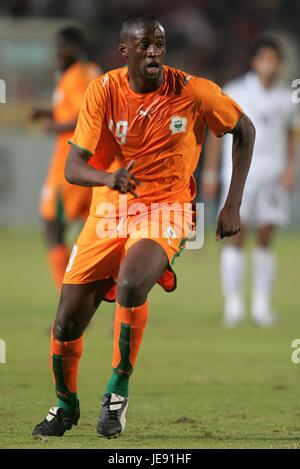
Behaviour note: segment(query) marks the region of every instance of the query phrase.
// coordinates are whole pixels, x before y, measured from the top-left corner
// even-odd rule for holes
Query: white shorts
[[[287,224],[289,217],[289,205],[288,194],[282,186],[279,180],[267,181],[258,183],[255,185],[248,186],[246,185],[240,211],[242,223],[256,228],[261,226],[268,225],[283,226]],[[227,196],[229,187],[229,181],[223,181],[219,208],[219,212],[223,206]]]

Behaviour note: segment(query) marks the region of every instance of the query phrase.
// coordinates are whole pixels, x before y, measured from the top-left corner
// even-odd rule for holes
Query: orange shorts
[[[129,248],[134,244],[142,239],[151,239],[156,242],[162,247],[166,254],[169,262],[168,268],[158,283],[167,291],[173,291],[176,287],[176,278],[174,273],[171,268],[171,265],[184,247],[185,239],[180,236],[176,236],[176,224],[172,223],[170,227],[169,224],[166,228],[161,220],[157,221],[156,226],[152,231],[147,227],[141,223],[133,229],[132,225],[137,222],[140,217],[134,216],[129,216],[124,220],[119,219],[110,226],[106,237],[103,236],[103,219],[90,214],[76,243],[73,248],[63,281],[63,283],[70,284],[83,284],[103,279],[112,279],[116,282],[121,263]],[[115,299],[115,291],[112,295],[108,295],[111,301]],[[162,233],[161,237],[158,233]]]
[[[44,219],[49,220],[57,220],[55,219],[73,221],[79,219],[85,220],[89,213],[92,195],[92,189],[87,187],[78,186],[70,184],[64,179],[64,175],[55,173],[50,169],[42,190],[40,201],[39,212]]]

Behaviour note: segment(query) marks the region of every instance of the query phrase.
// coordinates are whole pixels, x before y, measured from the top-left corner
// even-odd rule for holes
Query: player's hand
[[[136,191],[136,186],[140,184],[140,181],[130,172],[136,162],[132,159],[125,168],[121,168],[114,172],[110,174],[106,185],[112,189],[117,191],[123,194],[130,192],[135,198],[139,197]]]
[[[284,171],[281,176],[281,182],[284,189],[288,191],[292,190],[295,185],[296,185],[296,172],[294,167],[290,166],[288,166]]]
[[[32,110],[30,114],[30,119],[34,120],[38,120],[44,118],[49,118],[49,110],[37,108],[36,108]]]
[[[225,204],[219,215],[217,228],[216,235],[216,239],[217,241],[225,237],[229,237],[235,235],[240,231],[241,227],[239,208],[239,205]]]

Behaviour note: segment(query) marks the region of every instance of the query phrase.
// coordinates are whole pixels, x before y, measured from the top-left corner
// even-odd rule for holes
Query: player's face
[[[62,38],[58,37],[56,41],[56,60],[58,69],[62,71],[66,70],[66,69],[74,63],[77,59],[77,51],[75,47],[68,43]]]
[[[125,50],[121,51],[127,60],[128,67],[134,75],[146,82],[159,80],[163,73],[163,67],[166,49],[165,38],[165,33],[163,28],[159,23],[155,26],[148,26],[140,27],[132,31],[132,33],[128,39]]]
[[[270,81],[270,82],[277,78],[280,73],[281,69],[281,61],[279,56],[277,52],[273,49],[265,47],[260,49],[257,54],[252,61],[252,66],[260,78],[264,80]]]

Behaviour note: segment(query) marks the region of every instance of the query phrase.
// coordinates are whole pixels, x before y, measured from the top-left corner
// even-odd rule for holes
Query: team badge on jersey
[[[181,117],[176,115],[171,118],[170,126],[169,127],[172,133],[172,134],[183,133],[181,132],[186,132],[187,120],[185,117]]]

